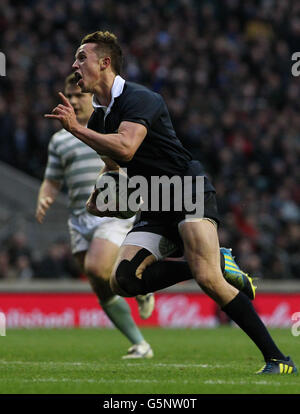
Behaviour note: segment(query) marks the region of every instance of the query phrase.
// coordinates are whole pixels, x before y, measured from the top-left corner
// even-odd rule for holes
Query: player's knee
[[[206,274],[206,275],[199,273],[197,273],[195,278],[199,285],[204,289],[209,289],[213,288],[213,284],[209,277],[210,276]]]
[[[117,285],[121,288],[121,290],[127,293],[127,296],[134,296],[142,294],[145,294],[145,288],[144,284],[142,280],[136,277],[136,265],[130,261],[126,260],[122,260],[118,266],[116,270],[115,274],[112,279],[112,284],[115,284],[114,291]]]
[[[93,274],[87,274],[90,284],[94,292],[97,296],[100,301],[109,299],[113,294],[113,293],[111,289],[110,284],[108,279],[102,279],[97,276]]]
[[[112,292],[109,281],[111,273],[111,268],[106,268],[103,266],[99,266],[99,262],[92,260],[85,260],[84,268],[84,272],[87,277],[94,292],[100,300],[105,300],[111,296]]]
[[[99,262],[94,260],[85,260],[84,270],[87,275],[92,278],[96,278],[99,280],[105,281],[109,281],[109,280],[111,273],[111,268],[105,268],[103,265],[99,266]]]
[[[199,285],[207,292],[217,292],[221,289],[223,289],[224,282],[225,283],[226,283],[219,268],[214,268],[209,271],[203,272],[197,272],[195,276],[195,278]]]

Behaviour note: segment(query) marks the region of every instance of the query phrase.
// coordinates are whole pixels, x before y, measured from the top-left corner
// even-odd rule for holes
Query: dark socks
[[[248,335],[261,351],[265,360],[269,360],[273,358],[285,360],[286,358],[277,347],[263,323],[256,312],[249,298],[244,293],[239,292],[233,300],[222,308],[222,310]],[[143,286],[144,293],[153,292],[166,288],[180,282],[192,279],[192,275],[187,261],[159,261],[146,268],[143,273],[141,283]],[[221,268],[223,273],[225,265],[223,256],[221,253]]]
[[[272,359],[271,358],[284,360],[286,358],[277,347],[263,323],[256,312],[249,298],[243,293],[240,291],[234,299],[222,308],[222,310],[249,336],[261,351],[266,361]]]
[[[265,360],[269,360],[273,358],[285,360],[286,358],[277,347],[270,335],[268,331],[256,312],[249,298],[244,293],[239,292],[233,300],[222,308],[222,310],[248,335],[261,351]],[[160,261],[151,265],[144,270],[141,282],[145,293],[152,292],[171,286],[175,284],[192,278],[188,263],[185,261]],[[224,271],[224,258],[221,253],[221,263],[222,271]]]
[[[193,277],[187,262],[183,260],[173,261],[160,261],[153,264],[147,267],[144,271],[142,276],[143,288],[145,293],[154,292],[158,290],[164,289],[171,286],[184,281],[188,280],[193,279]],[[225,266],[225,262],[223,254],[220,251],[220,262],[222,273],[224,272]]]
[[[142,279],[146,293],[150,292],[154,292],[168,287],[183,281],[185,281],[193,278],[188,264],[186,261],[159,261],[148,266],[143,272]]]

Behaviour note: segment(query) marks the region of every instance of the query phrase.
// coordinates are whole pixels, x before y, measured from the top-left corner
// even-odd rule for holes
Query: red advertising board
[[[90,293],[0,293],[0,311],[6,315],[6,328],[33,327],[111,327],[110,322],[98,304],[96,296]],[[156,307],[151,317],[147,321],[139,318],[137,305],[134,299],[127,299],[133,313],[133,317],[140,326],[185,327],[215,327],[219,322],[217,315],[217,308],[214,302],[204,294],[198,293],[156,293]],[[257,295],[254,305],[259,314],[267,326],[278,327],[289,327],[293,324],[292,317],[293,313],[300,312],[300,294],[280,294],[262,293]]]

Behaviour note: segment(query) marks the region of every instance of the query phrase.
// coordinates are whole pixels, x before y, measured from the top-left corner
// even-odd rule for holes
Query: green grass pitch
[[[143,329],[144,338],[153,346],[155,357],[149,360],[120,360],[130,345],[115,329],[33,329],[7,330],[6,336],[0,337],[0,394],[7,394],[300,394],[300,375],[274,376],[261,376],[253,374],[263,366],[263,360],[259,351],[241,330],[231,327],[221,327],[213,329],[174,329],[152,328]],[[300,366],[300,337],[294,337],[289,329],[271,329],[271,334],[281,349],[292,357],[299,369]]]

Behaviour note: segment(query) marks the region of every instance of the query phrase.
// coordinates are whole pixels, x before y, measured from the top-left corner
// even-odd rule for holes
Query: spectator
[[[20,256],[25,257],[27,257],[28,261],[31,262],[31,250],[26,236],[23,232],[19,231],[19,232],[14,233],[9,239],[7,243],[7,250],[9,257],[10,264],[15,267]]]
[[[32,267],[29,259],[28,256],[24,255],[19,255],[16,262],[17,278],[20,280],[28,280],[32,279],[34,275],[34,271]]]
[[[80,271],[76,265],[72,257],[68,244],[62,241],[57,241],[50,246],[46,255],[42,258],[41,262],[37,265],[36,277],[44,279],[61,279],[80,276]]]
[[[4,250],[3,250],[1,251],[0,252],[0,280],[5,280],[3,279],[10,280],[14,280],[17,276],[15,269],[13,269],[10,265],[9,261],[9,257],[8,253]]]
[[[38,278],[52,279],[59,278],[80,278],[86,281],[86,277],[81,272],[70,251],[69,243],[64,240],[59,240],[51,245],[46,253],[41,258],[38,262],[33,260],[32,249],[26,236],[23,232],[18,232],[11,235],[8,240],[0,248],[0,280],[30,280]]]

